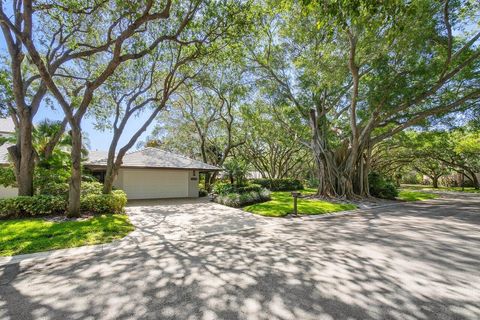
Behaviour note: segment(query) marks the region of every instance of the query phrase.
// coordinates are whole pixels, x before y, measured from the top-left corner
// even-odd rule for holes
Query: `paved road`
[[[254,319],[480,319],[480,197],[472,195],[392,207],[379,208],[351,215],[326,219],[296,220],[278,219],[268,225],[257,224],[254,230],[179,240],[163,239],[86,255],[81,257],[53,258],[34,263],[11,264],[0,268],[0,319]]]

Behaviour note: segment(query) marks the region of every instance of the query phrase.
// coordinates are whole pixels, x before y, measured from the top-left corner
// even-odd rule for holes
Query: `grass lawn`
[[[399,191],[399,196],[396,198],[403,201],[421,201],[425,200],[438,198],[438,195],[432,193],[428,193],[414,190],[407,189],[403,189]]]
[[[112,214],[114,215],[108,215],[96,216],[88,220],[80,221],[51,222],[38,218],[32,218],[0,221],[0,256],[7,256],[45,251],[56,249],[68,248],[94,244],[107,243],[125,236],[130,232],[134,230],[134,226],[130,222],[127,215]]]
[[[447,187],[441,186],[438,188],[433,188],[433,186],[429,185],[401,185],[408,189],[421,190],[443,191],[467,192],[468,193],[480,193],[480,189],[476,189],[472,187],[465,187],[463,191],[461,187]]]
[[[251,205],[244,208],[245,211],[265,216],[276,217],[281,217],[293,212],[293,197],[291,196],[291,192],[272,192],[271,194],[272,200],[267,202]],[[338,204],[325,201],[309,199],[303,199],[299,198],[297,204],[299,214],[313,215],[355,209],[357,206],[350,204]],[[315,193],[316,190],[312,189],[301,190],[303,195]]]

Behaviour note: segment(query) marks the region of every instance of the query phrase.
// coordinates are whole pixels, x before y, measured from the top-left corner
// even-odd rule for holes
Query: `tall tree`
[[[250,55],[256,66],[259,82],[264,88],[265,96],[272,104],[289,107],[297,111],[305,126],[310,127],[310,147],[318,168],[319,194],[328,197],[337,196],[349,198],[368,195],[368,176],[372,147],[377,143],[409,127],[421,124],[437,116],[468,108],[478,103],[480,97],[479,68],[480,48],[476,45],[480,36],[480,31],[462,32],[464,25],[476,26],[474,20],[480,4],[464,1],[385,2],[380,4],[359,0],[352,3],[311,1],[300,3],[283,2],[278,11],[264,20],[264,37],[249,44]]]
[[[261,174],[263,178],[275,179],[290,178],[304,178],[304,174],[310,169],[305,166],[311,162],[311,156],[309,148],[304,145],[302,141],[309,132],[301,132],[302,128],[301,123],[297,123],[295,130],[285,130],[285,125],[282,121],[278,121],[276,114],[282,112],[284,118],[286,113],[277,109],[274,113],[269,106],[264,104],[262,100],[256,102],[242,109],[242,120],[247,133],[246,143],[239,148],[237,155],[244,158]],[[295,117],[289,119],[289,127],[294,126]]]
[[[114,180],[122,163],[123,157],[158,115],[166,106],[168,102],[175,108],[182,96],[176,95],[176,91],[189,79],[195,78],[211,57],[216,55],[234,36],[238,38],[238,31],[245,22],[248,6],[228,2],[224,4],[216,4],[202,3],[197,10],[201,12],[188,23],[180,35],[181,41],[161,43],[153,52],[142,59],[128,62],[121,66],[118,73],[108,80],[100,96],[110,98],[108,103],[115,107],[112,118],[108,116],[111,110],[105,107],[105,99],[99,100],[99,108],[93,109],[108,114],[107,118],[111,119],[113,135],[109,149],[103,193],[111,192]],[[147,119],[137,124],[137,130],[129,137],[124,145],[119,146],[119,141],[126,126],[135,116],[140,114]]]
[[[14,16],[21,16],[20,25],[16,25],[2,9],[0,13],[0,22],[21,40],[46,86],[55,98],[65,114],[71,130],[72,142],[71,154],[72,162],[68,212],[70,216],[77,216],[80,212],[81,162],[82,137],[81,121],[92,103],[96,91],[114,74],[118,67],[127,61],[142,58],[154,50],[162,42],[182,42],[180,35],[193,18],[200,6],[200,1],[181,1],[172,6],[173,0],[158,2],[152,0],[123,2],[95,0],[84,6],[79,6],[76,2],[62,1],[33,4],[31,0],[18,1],[18,5],[14,9]],[[42,46],[44,42],[55,43],[54,58],[61,61],[68,61],[69,65],[74,66],[74,71],[62,70],[56,73],[52,72],[51,65],[50,52],[44,51]],[[71,83],[67,90],[61,88],[65,78]],[[66,39],[63,35],[68,32],[72,35]]]
[[[245,143],[245,136],[242,132],[242,126],[240,114],[240,109],[245,100],[247,92],[247,85],[242,82],[242,70],[237,66],[229,66],[218,64],[205,68],[199,76],[185,83],[168,113],[162,116],[156,128],[156,134],[163,142],[163,146],[201,159],[207,163],[221,167],[234,150]],[[207,188],[213,183],[216,177],[216,173],[207,176],[206,182]]]
[[[0,4],[1,17],[0,24],[7,51],[7,57],[3,63],[2,74],[2,102],[8,115],[12,118],[16,128],[16,143],[8,148],[9,155],[13,162],[18,189],[18,195],[25,196],[33,196],[34,188],[33,183],[36,152],[32,143],[33,120],[41,105],[47,93],[47,87],[30,60],[25,57],[25,52],[19,32],[25,27],[24,18],[21,12],[22,1],[16,0],[11,2],[12,8],[4,8],[3,0]],[[62,124],[60,133],[50,137],[49,142],[45,146],[46,156],[50,155],[66,126],[66,120]],[[49,60],[54,60],[56,47],[55,43],[43,43]],[[66,61],[57,60],[50,64],[50,72],[55,73]],[[6,12],[12,12],[12,18],[6,23]],[[60,36],[67,38],[72,35],[67,31]]]
[[[429,177],[435,187],[438,187],[438,181],[440,177],[455,172],[463,174],[466,178],[470,180],[477,189],[479,188],[478,179],[477,175],[480,171],[480,132],[472,128],[465,127],[446,131],[433,130],[423,131],[407,131],[385,140],[375,146],[372,155],[372,164],[374,169],[392,177],[399,173],[406,172],[410,172],[414,170]]]

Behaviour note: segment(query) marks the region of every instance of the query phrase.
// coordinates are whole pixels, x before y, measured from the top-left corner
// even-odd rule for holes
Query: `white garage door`
[[[188,197],[188,171],[154,169],[150,170],[136,169],[124,169],[122,173],[122,182],[123,190],[126,192],[129,199],[144,199],[167,198],[171,198]]]

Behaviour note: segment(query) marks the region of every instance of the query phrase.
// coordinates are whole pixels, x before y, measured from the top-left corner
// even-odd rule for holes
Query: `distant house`
[[[125,155],[114,186],[125,191],[129,199],[183,198],[188,197],[198,197],[199,185],[199,174],[203,172],[220,171],[220,168],[189,158],[155,148],[147,148],[131,152]],[[90,151],[88,159],[83,166],[101,181],[103,181],[106,169],[107,151]],[[9,119],[0,119],[0,134],[11,134],[15,131],[13,124]],[[0,166],[6,166],[10,165],[8,156],[7,145],[2,145],[0,149]],[[17,195],[17,188],[0,186],[0,198],[8,197]]]

